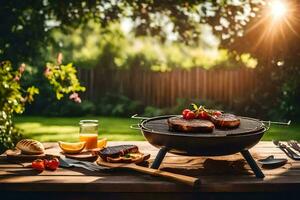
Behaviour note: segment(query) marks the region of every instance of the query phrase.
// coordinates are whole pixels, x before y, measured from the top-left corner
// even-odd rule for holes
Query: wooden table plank
[[[24,167],[18,164],[7,163],[3,156],[0,157],[0,185],[1,191],[37,191],[42,192],[46,191],[53,192],[57,191],[62,192],[145,192],[166,192],[251,192],[274,191],[296,191],[300,186],[300,162],[289,159],[287,164],[275,169],[262,169],[266,177],[262,180],[255,177],[249,167],[240,154],[216,157],[194,157],[180,156],[168,153],[162,164],[161,169],[167,171],[198,177],[200,178],[202,183],[199,188],[192,188],[179,183],[169,181],[162,178],[151,176],[125,170],[109,172],[90,172],[83,169],[59,169],[55,172],[45,171],[39,174],[30,168]],[[270,142],[261,142],[250,150],[255,159],[262,158],[273,154],[277,157],[286,158],[286,155],[277,148]],[[136,144],[142,152],[151,153],[150,163],[154,158],[158,151],[155,147],[144,141],[133,141],[131,142],[109,142],[109,145],[128,144]],[[49,143],[55,147],[46,151],[48,153],[58,153],[57,144]]]

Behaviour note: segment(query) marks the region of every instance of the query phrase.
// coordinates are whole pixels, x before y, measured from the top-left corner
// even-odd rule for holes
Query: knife
[[[60,157],[59,160],[59,167],[66,168],[77,167],[86,169],[90,171],[95,171],[91,169],[86,166],[78,164],[71,164],[65,161],[64,158]]]
[[[89,166],[79,163],[73,163],[68,160],[65,159],[67,158],[60,157],[59,160],[60,161],[60,165],[59,166],[64,168],[68,168],[75,167],[83,168],[90,171],[99,171],[99,168],[97,168],[93,166]],[[99,166],[98,166],[96,167],[101,167]]]
[[[70,164],[81,164],[93,169],[97,171],[97,170],[101,171],[99,170],[106,170],[110,169],[110,168],[102,166],[100,166],[94,163],[85,161],[81,161],[69,158],[66,158],[65,156],[64,161],[65,161]]]

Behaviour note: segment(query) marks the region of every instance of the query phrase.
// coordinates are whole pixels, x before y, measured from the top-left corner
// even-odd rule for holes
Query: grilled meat
[[[217,128],[224,129],[229,128],[229,129],[233,128],[237,128],[240,124],[240,119],[236,116],[232,114],[223,114],[219,116],[211,116],[210,119],[214,124]]]
[[[99,155],[103,160],[108,161],[107,157],[108,158],[117,158],[125,155],[129,153],[137,153],[138,151],[138,147],[135,145],[116,145],[118,146],[113,146],[107,147],[99,151]]]
[[[188,120],[184,119],[181,117],[172,117],[168,119],[168,124],[171,131],[187,132],[198,133],[208,133],[212,132],[214,128],[214,124],[211,121],[198,119]]]
[[[143,153],[137,152],[135,153],[127,153],[126,155],[115,158],[107,157],[107,162],[116,163],[139,163],[150,158],[150,154],[146,155],[146,157]]]

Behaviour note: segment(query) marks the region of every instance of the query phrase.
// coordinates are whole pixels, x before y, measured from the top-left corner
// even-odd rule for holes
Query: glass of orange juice
[[[79,124],[80,125],[80,129],[79,136],[80,141],[82,141],[86,142],[86,144],[85,148],[88,150],[97,148],[98,134],[98,120],[81,120]]]

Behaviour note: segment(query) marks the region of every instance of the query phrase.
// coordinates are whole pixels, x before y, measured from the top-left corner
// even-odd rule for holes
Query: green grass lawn
[[[118,140],[122,141],[129,140],[144,140],[144,139],[140,131],[131,129],[128,127],[132,124],[136,124],[138,120],[129,119],[123,118],[101,117],[64,118],[36,117],[23,116],[16,118],[17,127],[23,130],[25,137],[36,139],[43,142],[48,141],[78,141],[79,121],[83,119],[99,119],[99,138],[105,137],[109,140]],[[281,140],[289,140],[291,139],[300,140],[300,123],[292,123],[290,127],[282,126],[274,126],[264,135],[263,140],[270,140],[274,139]]]
[[[135,124],[139,121],[137,120],[122,118],[100,117],[93,117],[71,118],[35,117],[24,116],[16,118],[16,123],[18,128],[22,129],[25,137],[36,139],[43,142],[48,141],[78,141],[79,125],[79,121],[83,119],[99,119],[99,138],[105,137],[109,140],[144,140],[142,134],[137,130],[133,130],[128,127],[132,124]]]

